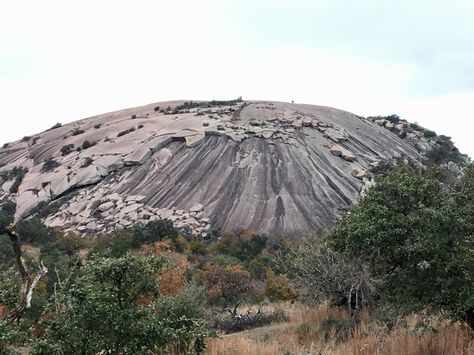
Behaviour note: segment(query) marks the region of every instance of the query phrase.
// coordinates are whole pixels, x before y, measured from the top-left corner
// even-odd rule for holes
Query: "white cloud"
[[[205,1],[99,1],[70,2],[47,0],[9,2],[0,14],[0,112],[2,119],[0,142],[11,141],[47,128],[57,122],[66,122],[99,113],[169,99],[203,99],[243,97],[247,99],[267,99],[333,106],[362,115],[396,113],[444,134],[451,135],[464,151],[474,155],[474,145],[468,137],[467,128],[472,92],[446,92],[442,94],[420,97],[416,91],[422,79],[425,86],[452,85],[458,81],[449,79],[450,68],[443,69],[444,58],[437,59],[438,78],[430,78],[410,53],[412,48],[401,48],[396,60],[383,60],[364,52],[367,46],[389,45],[372,33],[368,40],[364,36],[371,28],[363,21],[351,23],[350,10],[342,5],[332,6],[330,1],[324,1],[325,20],[319,15],[318,30],[326,28],[327,38],[316,38],[311,42],[312,16],[316,2],[304,2],[308,7],[288,7],[291,11],[284,11],[289,2],[278,1],[277,12],[270,2],[260,1],[255,6],[253,2]],[[407,29],[394,27],[382,31],[393,39],[394,52],[406,36]],[[453,50],[445,54],[453,66],[462,59],[466,70],[473,68]],[[331,24],[331,8],[343,9],[341,26]],[[296,30],[290,31],[294,44],[280,38],[283,30],[290,30],[294,24]],[[427,27],[416,31],[418,35],[428,33],[437,22],[431,17]],[[356,45],[327,45],[332,42],[345,44],[353,38]],[[414,14],[410,13],[410,29],[413,25]],[[375,22],[382,23],[386,15]],[[299,26],[299,15],[304,15]]]

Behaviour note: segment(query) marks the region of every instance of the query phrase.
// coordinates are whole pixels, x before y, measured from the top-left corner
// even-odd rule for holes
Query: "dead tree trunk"
[[[464,319],[465,321],[471,329],[472,330],[474,331],[474,309],[471,309],[467,311],[466,310]]]
[[[7,233],[10,239],[20,274],[21,280],[21,284],[18,296],[18,302],[16,307],[11,310],[5,315],[3,320],[7,323],[12,323],[21,319],[23,315],[31,306],[31,302],[35,288],[42,277],[47,274],[48,271],[44,264],[38,264],[39,268],[37,274],[32,278],[29,273],[22,253],[20,237],[16,230],[16,224],[11,224],[7,229]]]
[[[352,335],[360,321],[360,314],[362,303],[362,296],[361,291],[359,287],[355,287],[353,286],[350,291],[348,297],[348,309],[350,325],[349,332],[351,333],[348,335]]]

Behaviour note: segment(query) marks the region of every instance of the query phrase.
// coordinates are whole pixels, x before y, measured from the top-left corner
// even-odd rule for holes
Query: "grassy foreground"
[[[390,330],[376,321],[372,315],[365,313],[360,327],[353,336],[347,338],[345,334],[338,334],[336,328],[323,328],[324,321],[329,318],[336,320],[344,319],[345,312],[323,306],[311,308],[296,304],[292,305],[281,305],[291,318],[287,323],[282,323],[234,334],[222,335],[217,338],[209,338],[207,351],[209,355],[227,354],[243,355],[300,354],[404,354],[409,355],[440,354],[461,355],[474,354],[474,334],[466,327],[458,323],[451,323],[437,319],[424,319],[419,316],[411,316],[402,324],[397,324]]]

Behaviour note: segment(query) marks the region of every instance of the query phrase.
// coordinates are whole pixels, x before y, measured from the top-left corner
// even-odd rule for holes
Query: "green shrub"
[[[9,216],[13,216],[15,212],[16,208],[16,204],[13,202],[9,200],[5,200],[0,203],[0,208],[1,206],[0,212],[2,212],[8,215]]]
[[[62,124],[58,122],[49,129],[50,130],[58,129],[58,128],[62,127]]]
[[[323,334],[326,341],[330,341],[334,336],[337,341],[342,342],[348,339],[350,335],[350,322],[345,319],[335,319],[330,316],[330,317],[320,323],[320,330]]]
[[[204,339],[208,333],[203,317],[201,291],[193,287],[189,287],[172,299],[161,297],[157,294],[158,284],[157,273],[161,270],[163,263],[161,259],[139,258],[128,254],[119,258],[93,257],[76,267],[67,282],[57,286],[55,298],[47,312],[48,316],[42,323],[45,328],[45,336],[35,341],[33,348],[34,354],[95,354],[99,353],[126,354],[202,353],[205,348]]]
[[[111,238],[111,243],[110,247],[111,251],[111,255],[114,257],[119,257],[123,256],[132,249],[132,246],[133,236],[132,236],[128,234],[120,234]]]
[[[205,108],[207,108],[217,106],[233,106],[237,104],[238,103],[243,102],[242,97],[232,100],[216,100],[200,102],[187,101],[180,105],[177,105],[174,110],[173,113],[178,113],[178,111],[187,110],[198,107]]]
[[[24,177],[28,172],[28,169],[25,167],[20,167],[22,166],[18,167],[14,167],[10,173],[10,177],[14,179],[14,183],[13,184],[10,188],[10,193],[14,194],[17,193],[19,187]]]
[[[425,130],[423,133],[425,138],[433,138],[437,136],[436,132],[429,130]]]
[[[42,167],[41,170],[42,173],[49,172],[60,166],[61,166],[61,164],[53,159],[49,159],[44,162]]]
[[[219,332],[228,333],[233,333],[263,327],[272,324],[286,322],[289,318],[282,309],[276,309],[270,312],[251,314],[235,318],[231,317],[228,312],[220,314],[212,320],[212,328]],[[304,325],[300,325],[299,329],[295,330],[300,334],[302,333],[300,329],[305,327]]]
[[[63,157],[71,153],[74,149],[74,144],[67,144],[62,147],[60,151]]]
[[[11,264],[15,257],[11,243],[9,237],[5,235],[0,234],[0,265],[5,266]],[[2,227],[0,225],[0,231]],[[2,218],[1,215],[0,218]],[[2,223],[1,220],[0,223]],[[1,300],[0,303],[2,303]]]
[[[23,242],[29,242],[37,245],[41,245],[52,242],[55,239],[53,231],[42,223],[42,221],[37,218],[33,218],[31,219],[22,221],[17,224],[17,231],[21,237]]]
[[[161,220],[148,222],[144,227],[140,225],[136,225],[132,227],[129,231],[133,236],[133,246],[138,247],[143,244],[148,243],[152,243],[166,239],[170,239],[175,242],[179,234],[177,229],[173,225],[173,221],[165,219],[167,220]]]
[[[75,136],[82,134],[85,132],[83,129],[78,128],[74,128],[72,131],[72,135]]]
[[[250,274],[240,264],[232,265],[221,265],[209,264],[195,276],[196,280],[206,286],[206,293],[208,300],[211,304],[218,304],[228,306],[249,296],[250,296],[253,290]]]
[[[206,255],[208,251],[207,246],[202,237],[203,236],[194,236],[189,243],[189,251],[193,254],[202,255]]]
[[[474,166],[468,164],[464,169],[464,174],[448,186],[444,186],[437,176],[419,174],[394,172],[379,180],[358,203],[336,226],[327,236],[332,248],[350,260],[358,260],[358,264],[365,265],[371,276],[377,280],[377,300],[382,304],[395,305],[400,312],[409,313],[422,311],[437,314],[442,313],[451,319],[465,322],[474,330],[474,299],[472,295],[474,284],[472,273],[474,262],[474,241],[472,232],[474,204]]]
[[[451,161],[455,162],[459,162],[462,156],[456,147],[451,147],[447,145],[438,145],[429,150],[425,155],[432,162],[439,165]]]
[[[377,115],[379,116],[372,116],[366,117],[369,119],[373,121],[376,120],[386,120],[391,122],[395,124],[399,122],[400,121],[400,117],[398,115],[394,114],[386,116]]]
[[[265,249],[268,238],[266,236],[257,234],[251,234],[245,231],[241,231],[238,233],[232,233],[228,232],[223,234],[215,246],[215,250],[219,253],[233,256],[243,261],[254,259]]]
[[[89,148],[97,144],[95,143],[97,142],[93,141],[85,140],[82,144],[82,149],[84,150]]]
[[[130,133],[136,130],[134,129],[136,128],[132,127],[126,130],[122,131],[120,131],[117,135],[117,137],[120,137]]]
[[[83,168],[90,166],[93,162],[94,161],[93,158],[89,157],[86,157],[81,165],[82,169]]]

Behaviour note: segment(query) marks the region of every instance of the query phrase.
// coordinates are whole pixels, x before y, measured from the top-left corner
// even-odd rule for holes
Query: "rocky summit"
[[[365,118],[330,107],[263,101],[243,101],[239,99],[230,101],[191,102],[179,101],[157,103],[95,116],[64,125],[58,124],[44,132],[3,146],[0,152],[0,199],[16,202],[16,220],[39,215],[48,226],[85,235],[110,232],[149,220],[170,219],[176,227],[195,234],[206,234],[213,230],[227,231],[245,229],[272,234],[308,234],[331,225],[339,213],[353,204],[364,190],[373,183],[371,169],[380,162],[389,159],[404,159],[423,165],[425,153],[439,146],[439,139],[403,121],[380,118]]]

